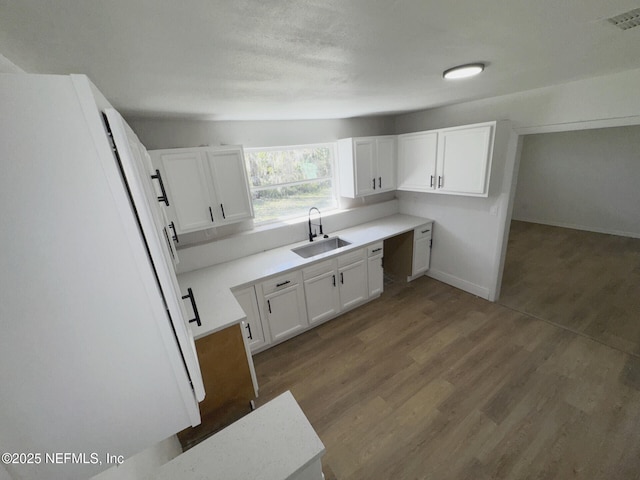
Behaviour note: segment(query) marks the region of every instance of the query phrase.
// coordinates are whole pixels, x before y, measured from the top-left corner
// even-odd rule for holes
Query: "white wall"
[[[640,82],[640,69],[617,74],[578,81],[566,84],[402,115],[396,117],[396,134],[501,119],[511,120],[514,131],[506,141],[496,142],[495,155],[505,157],[492,167],[491,190],[488,200],[429,194],[399,194],[400,212],[435,218],[431,275],[475,294],[494,300],[498,297],[506,247],[515,182],[513,176],[518,167],[518,136],[514,133],[532,133],[640,123],[640,97],[637,93]],[[491,207],[497,210],[497,218],[491,218]],[[503,182],[499,188],[493,188],[496,180]]]
[[[395,127],[393,117],[371,117],[348,119],[320,120],[274,121],[200,121],[173,119],[125,118],[147,149],[175,148],[225,144],[239,144],[245,147],[260,147],[281,146],[333,142],[340,138],[374,135],[392,134]]]
[[[180,249],[178,253],[180,262],[177,267],[178,274],[217,264],[307,239],[308,225],[305,220],[282,225],[270,226],[222,239],[215,242]],[[323,231],[330,235],[339,230],[344,229],[382,217],[398,213],[398,203],[396,199],[369,206],[365,206],[322,216]]]
[[[509,119],[518,133],[539,133],[543,127],[556,127],[559,131],[593,127],[597,120],[610,122],[610,126],[640,123],[637,119],[640,114],[640,96],[637,89],[640,84],[640,68],[612,75],[577,81],[565,84],[496,97],[402,115],[396,117],[396,133],[403,133],[499,119]]]
[[[638,183],[640,176],[640,125],[611,128],[531,135],[524,136],[513,214],[513,219],[640,238],[640,190]]]

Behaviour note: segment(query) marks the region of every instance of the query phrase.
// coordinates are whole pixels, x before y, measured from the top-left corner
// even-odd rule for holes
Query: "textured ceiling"
[[[131,116],[171,116],[213,119],[294,119],[339,118],[410,111],[556,84],[640,67],[640,27],[621,32],[604,19],[638,7],[638,0],[466,0],[444,1],[420,0],[145,0],[0,0],[0,54],[29,73],[86,73],[118,109]],[[442,71],[455,64],[484,60],[489,66],[481,76],[456,82],[442,80]]]

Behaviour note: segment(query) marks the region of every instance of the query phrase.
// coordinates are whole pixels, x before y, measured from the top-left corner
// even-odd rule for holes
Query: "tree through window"
[[[329,144],[288,147],[244,149],[250,182],[256,223],[266,223],[305,215],[312,206],[319,208],[322,212],[337,208],[337,201],[334,185],[334,146]]]

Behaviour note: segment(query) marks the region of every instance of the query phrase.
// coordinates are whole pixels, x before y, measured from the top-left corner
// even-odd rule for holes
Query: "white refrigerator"
[[[176,251],[163,212],[160,180],[151,169],[147,151],[117,112],[85,76],[0,74],[0,248],[0,451],[14,455],[4,466],[13,477],[31,479],[86,478],[112,466],[108,459],[127,458],[200,421],[198,403],[205,395],[189,321],[197,321],[197,305],[194,298],[207,292],[180,291],[174,269]]]

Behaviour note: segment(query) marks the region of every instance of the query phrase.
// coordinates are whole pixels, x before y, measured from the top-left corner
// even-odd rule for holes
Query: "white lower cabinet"
[[[354,252],[350,252],[334,259],[329,260],[304,268],[303,272],[306,307],[310,325],[317,324],[335,317],[341,312],[352,308],[364,302],[369,298],[368,293],[367,268],[365,249],[361,249]]]
[[[308,267],[303,270],[305,298],[308,317],[310,325],[317,324],[334,317],[337,316],[341,308],[337,272],[337,264],[335,260],[328,260],[319,264]]]
[[[291,337],[307,328],[309,324],[307,318],[301,270],[261,283],[264,298],[263,309],[269,330],[271,339],[274,343]]]
[[[341,309],[343,311],[354,307],[362,303],[368,299],[367,268],[367,264],[365,260],[364,249],[357,253],[358,260],[340,267],[340,261],[343,257],[338,258],[339,271],[338,269],[339,279],[339,285]]]
[[[367,268],[368,280],[368,294],[369,298],[373,298],[382,294],[384,289],[383,253],[383,242],[379,242],[367,248],[368,256],[368,264]]]
[[[244,323],[244,334],[247,340],[251,353],[263,347],[268,343],[265,337],[263,326],[260,316],[256,294],[255,287],[252,286],[247,288],[239,290],[233,292],[235,297],[245,313],[247,317]]]
[[[429,269],[430,261],[432,234],[432,224],[430,223],[417,228],[414,231],[413,247],[412,266],[412,271],[411,280],[425,273]]]

